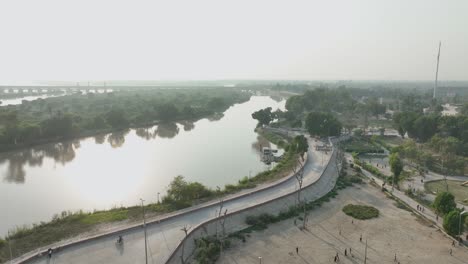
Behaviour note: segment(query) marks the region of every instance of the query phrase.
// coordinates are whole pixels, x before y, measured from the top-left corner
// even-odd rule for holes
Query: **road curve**
[[[118,233],[124,236],[123,246],[116,246],[117,235],[103,236],[68,246],[54,253],[51,260],[44,256],[20,263],[122,263],[144,263],[144,233],[142,228],[138,226]],[[185,234],[180,230],[185,226],[192,227],[214,218],[219,205],[213,202],[206,205],[201,205],[195,210],[187,210],[188,212],[155,222],[147,226],[148,244],[148,263],[165,263],[172,252],[183,238]],[[281,180],[270,185],[275,186],[267,188],[263,186],[251,191],[248,195],[233,197],[224,201],[223,208],[231,212],[250,207],[259,203],[265,202],[297,190],[298,186],[294,177],[290,177],[286,180]],[[309,138],[309,149],[304,169],[304,180],[303,185],[307,185],[316,181],[320,178],[321,173],[329,162],[330,154],[319,153],[315,151],[316,142]]]

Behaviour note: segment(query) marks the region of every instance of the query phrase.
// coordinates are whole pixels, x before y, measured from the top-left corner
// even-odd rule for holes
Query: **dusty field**
[[[394,205],[394,201],[387,198],[379,190],[366,184],[358,187],[350,187],[341,191],[337,197],[311,213],[307,231],[302,231],[294,225],[293,219],[283,221],[269,226],[267,230],[252,233],[245,244],[237,240],[230,249],[224,252],[218,263],[238,264],[255,263],[260,263],[259,255],[262,263],[334,263],[334,257],[338,252],[340,259],[340,263],[364,263],[364,257],[365,241],[368,240],[367,263],[420,263],[429,264],[468,263],[468,250],[464,248],[451,246],[451,241],[425,221],[417,218],[409,212],[398,208]],[[342,207],[348,203],[372,205],[380,210],[380,215],[377,219],[365,220],[353,220],[341,211]],[[346,248],[349,256],[343,256]],[[296,254],[296,247],[299,247],[299,254]],[[352,248],[352,257],[348,252]],[[448,252],[453,249],[453,256]],[[397,261],[393,261],[396,253]],[[360,243],[361,233],[363,239]]]

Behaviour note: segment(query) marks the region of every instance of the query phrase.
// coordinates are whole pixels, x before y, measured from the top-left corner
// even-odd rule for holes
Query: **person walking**
[[[298,254],[299,249],[300,248],[296,247],[296,253]]]
[[[345,249],[344,254],[346,257],[347,255],[347,249]]]
[[[397,260],[397,256],[395,252],[394,258],[394,262],[398,261]]]
[[[48,252],[48,254],[49,260],[52,256],[52,252],[53,252],[52,248],[49,248],[47,252]]]
[[[450,247],[450,252],[449,252],[452,257],[452,249]]]
[[[360,242],[362,242],[362,233],[360,236]]]

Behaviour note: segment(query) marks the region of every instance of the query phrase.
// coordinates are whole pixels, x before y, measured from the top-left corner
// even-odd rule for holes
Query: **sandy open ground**
[[[252,233],[245,244],[236,239],[231,248],[224,252],[218,263],[234,263],[238,264],[253,263],[260,263],[260,255],[262,264],[273,263],[334,263],[334,256],[339,253],[340,263],[364,263],[364,257],[365,241],[368,240],[367,263],[420,263],[429,264],[468,263],[468,249],[457,246],[451,247],[452,241],[445,236],[427,222],[416,217],[412,213],[396,207],[394,201],[388,198],[377,189],[367,184],[342,189],[337,197],[322,205],[322,207],[311,212],[307,231],[302,231],[294,225],[294,220],[290,219],[271,225],[266,230]],[[380,215],[377,219],[365,220],[353,220],[341,211],[342,207],[348,203],[372,205],[380,210]],[[349,256],[343,256],[346,248]],[[299,247],[299,254],[296,254],[296,247]],[[353,257],[348,253],[351,247]],[[454,255],[449,254],[451,248]],[[396,253],[397,261],[393,261]],[[361,233],[363,240],[360,242]]]

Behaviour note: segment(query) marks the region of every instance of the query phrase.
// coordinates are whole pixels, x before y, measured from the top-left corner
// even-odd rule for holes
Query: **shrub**
[[[371,206],[359,205],[348,204],[342,209],[344,213],[357,219],[364,220],[374,218],[379,216],[379,210]]]
[[[460,210],[458,208],[447,213],[444,218],[443,225],[445,231],[450,235],[455,237],[456,236],[461,233],[463,233],[464,225],[459,225]],[[463,219],[466,216],[462,216]],[[461,230],[459,230],[459,227],[461,227]]]
[[[455,202],[453,194],[452,194],[448,192],[440,192],[436,197],[433,204],[433,208],[435,209],[437,213],[444,215],[448,213],[456,208],[456,202]]]

